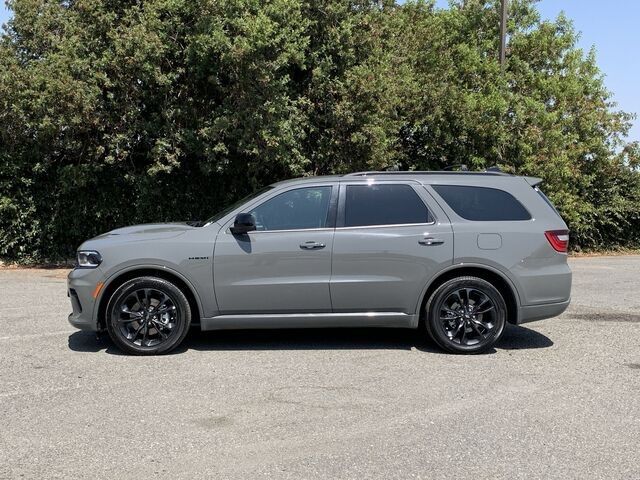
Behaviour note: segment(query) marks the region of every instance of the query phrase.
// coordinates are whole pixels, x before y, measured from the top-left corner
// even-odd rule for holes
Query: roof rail
[[[362,171],[360,172],[356,172],[345,174],[346,177],[357,176],[370,176],[374,175],[378,176],[395,175],[472,175],[495,176],[511,176],[510,174],[496,171],[418,171]]]

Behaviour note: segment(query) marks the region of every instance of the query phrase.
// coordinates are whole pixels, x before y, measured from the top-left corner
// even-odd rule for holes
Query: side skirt
[[[350,312],[348,313],[315,313],[293,314],[255,314],[233,315],[221,315],[210,318],[204,318],[200,319],[201,330],[246,329],[308,328],[355,327],[380,327],[403,328],[415,328],[417,322],[414,315],[398,312]]]

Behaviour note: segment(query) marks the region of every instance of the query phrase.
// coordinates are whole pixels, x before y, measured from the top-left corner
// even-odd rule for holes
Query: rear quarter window
[[[512,195],[506,191],[494,188],[457,185],[432,185],[433,188],[451,208],[456,214],[465,219],[475,221],[515,221],[530,220],[531,216],[524,206]]]

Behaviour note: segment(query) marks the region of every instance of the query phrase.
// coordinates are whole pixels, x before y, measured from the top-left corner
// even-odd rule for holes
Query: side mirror
[[[253,215],[249,213],[238,213],[234,221],[234,225],[230,228],[231,234],[245,234],[251,231],[256,231],[256,223],[255,219]]]

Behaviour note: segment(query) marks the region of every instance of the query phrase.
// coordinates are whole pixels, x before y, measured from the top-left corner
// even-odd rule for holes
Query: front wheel
[[[153,355],[167,353],[175,348],[184,340],[191,322],[191,311],[189,303],[183,292],[171,282],[157,277],[140,277],[128,281],[115,290],[107,306],[106,319],[108,333],[116,345],[125,352],[136,355]]]
[[[427,330],[432,339],[443,349],[456,353],[481,353],[494,345],[503,333],[506,321],[507,311],[505,302],[499,291],[490,283],[480,278],[474,277],[458,277],[445,282],[433,292],[426,305],[426,324]]]

